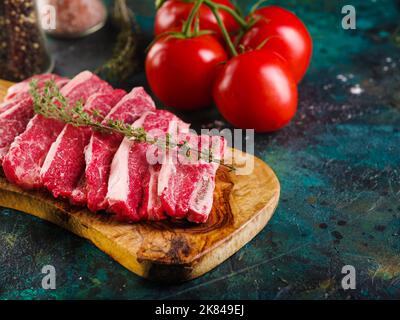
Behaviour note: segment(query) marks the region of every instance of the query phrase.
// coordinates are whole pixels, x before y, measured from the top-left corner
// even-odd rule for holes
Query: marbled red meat
[[[158,193],[161,199],[162,206],[169,216],[179,219],[185,218],[192,222],[201,223],[206,222],[211,211],[213,203],[213,194],[215,187],[215,179],[217,170],[219,166],[218,160],[223,159],[226,145],[225,140],[218,136],[211,137],[205,136],[188,135],[180,139],[188,142],[192,150],[196,150],[202,153],[202,158],[211,151],[211,153],[215,162],[210,162],[203,159],[198,160],[199,156],[194,151],[192,159],[186,159],[184,155],[180,155],[176,158],[170,158],[163,163],[159,176],[159,184]]]
[[[88,146],[93,130],[89,127],[76,127],[67,123],[64,127],[57,139],[52,145],[41,169],[41,178],[45,187],[57,198],[60,196],[70,198],[72,202],[77,203],[83,201],[84,193],[77,194],[78,189],[75,194],[76,200],[73,199],[73,191],[77,188],[85,172],[85,160],[84,149]],[[90,115],[95,108],[104,118],[111,110],[126,93],[122,90],[116,90],[111,93],[96,93],[87,100],[84,110]],[[82,180],[81,184],[85,184]],[[85,192],[82,188],[81,192]]]
[[[108,84],[86,70],[62,87],[61,92],[68,100],[71,107],[80,99],[84,104],[84,110],[90,113],[95,109],[104,115],[103,125],[112,120],[118,120],[145,129],[149,137],[158,138],[160,142],[168,135],[175,141],[188,144],[193,151],[189,154],[178,154],[178,148],[172,148],[168,152],[149,143],[137,142],[128,139],[119,134],[99,132],[87,127],[74,127],[52,119],[47,119],[39,115],[33,116],[32,100],[29,94],[29,79],[12,87],[7,96],[7,101],[0,105],[0,162],[4,156],[3,170],[8,180],[26,189],[45,187],[56,197],[66,197],[74,204],[87,205],[91,211],[107,210],[116,214],[118,218],[129,221],[154,220],[161,220],[170,216],[177,219],[185,219],[197,223],[206,223],[212,208],[216,174],[219,165],[218,160],[223,159],[226,145],[225,140],[219,137],[201,136],[189,132],[189,125],[167,111],[157,110],[153,101],[143,88],[135,88],[128,94],[121,90],[115,90]],[[65,84],[65,79],[52,75],[38,76],[39,88],[43,88],[46,81],[52,79],[61,86]],[[201,150],[203,158],[210,149],[216,162],[199,160],[195,150]]]
[[[109,211],[116,214],[121,220],[138,221],[147,219],[160,220],[166,217],[163,212],[161,205],[156,192],[154,197],[152,191],[157,190],[158,176],[160,164],[157,163],[151,164],[147,155],[154,154],[154,160],[156,160],[160,150],[152,144],[135,142],[125,138],[121,144],[112,162],[111,170],[108,187],[107,200],[109,207]],[[168,133],[171,136],[177,136],[179,128],[188,127],[177,117],[168,111],[159,110],[144,115],[134,123],[134,127],[144,128],[148,135],[155,139],[165,140]]]
[[[4,157],[8,151],[11,145],[15,138],[25,130],[27,125],[29,121],[33,116],[32,102],[30,98],[26,98],[21,100],[17,103],[11,108],[4,112],[0,114],[0,165],[2,162]]]
[[[47,119],[39,114],[32,118],[24,132],[15,139],[4,159],[3,164],[3,170],[8,180],[26,189],[32,189],[39,188],[43,186],[42,180],[40,174],[41,168],[52,144],[55,141],[65,125],[60,121],[52,119]],[[86,71],[79,74],[61,89],[61,93],[68,99],[70,106],[74,105],[78,100],[86,101],[93,93],[112,92],[112,87],[108,84],[89,71]]]
[[[95,132],[92,136],[88,147],[86,150],[86,174],[87,204],[91,211],[105,210],[107,207],[107,203],[105,199],[107,192],[108,181],[113,158],[123,139],[123,136],[118,134],[108,134],[99,132]],[[103,122],[106,123],[110,120],[119,120],[130,125],[135,121],[145,112],[155,110],[155,105],[153,101],[143,88],[134,88],[131,92],[122,99],[113,109]]]
[[[0,104],[0,114],[5,112],[21,102],[21,100],[25,100],[27,98],[23,99],[24,98],[20,99],[13,99],[9,101],[6,101]]]
[[[33,106],[33,102],[29,92],[29,84],[33,79],[37,79],[39,89],[43,89],[46,81],[54,80],[57,86],[61,89],[65,84],[68,79],[53,75],[47,74],[49,75],[39,75],[12,86],[7,92],[8,100],[0,104],[0,165],[1,165],[4,157],[8,151],[11,144],[18,135],[24,132],[30,119],[34,116]]]
[[[61,88],[66,85],[69,81],[69,79],[52,74],[44,74],[42,75],[36,75],[30,78],[16,84],[10,87],[7,92],[5,99],[4,97],[4,102],[9,102],[13,100],[29,97],[31,95],[29,94],[30,88],[30,84],[32,80],[36,80],[39,89],[43,89],[47,81],[54,81],[59,88]],[[1,112],[1,106],[0,109]]]

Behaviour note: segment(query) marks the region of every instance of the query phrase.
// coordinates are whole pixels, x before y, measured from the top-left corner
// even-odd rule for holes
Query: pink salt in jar
[[[97,31],[104,26],[107,16],[107,11],[105,6],[101,0],[39,0],[38,3],[41,16],[43,29],[49,34],[56,37],[71,38],[82,37]]]

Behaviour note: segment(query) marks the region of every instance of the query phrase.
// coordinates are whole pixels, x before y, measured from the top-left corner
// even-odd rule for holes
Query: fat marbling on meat
[[[25,131],[15,139],[4,159],[3,164],[3,170],[8,180],[26,189],[34,189],[42,187],[43,183],[40,174],[41,169],[48,152],[52,144],[61,132],[65,125],[62,121],[46,118],[41,115],[36,115],[30,121]],[[93,94],[97,92],[112,92],[112,87],[107,83],[88,71],[79,74],[61,89],[61,93],[67,98],[71,107],[79,100],[84,102]]]
[[[123,139],[122,135],[115,133],[111,133],[94,132],[91,138],[85,153],[86,163],[86,170],[85,174],[86,178],[87,200],[88,208],[94,212],[107,209],[108,205],[106,199],[109,177],[113,158]],[[104,124],[111,120],[119,120],[127,124],[131,124],[137,120],[143,113],[155,110],[155,105],[153,101],[143,88],[139,87],[134,89],[121,100],[110,112],[104,120]]]

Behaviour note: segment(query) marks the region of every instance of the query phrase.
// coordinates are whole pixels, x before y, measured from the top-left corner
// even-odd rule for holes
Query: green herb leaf
[[[176,143],[168,132],[164,139],[151,137],[142,127],[135,127],[120,120],[108,119],[105,124],[104,121],[98,121],[97,117],[99,112],[87,113],[84,109],[84,104],[82,100],[78,101],[71,106],[68,100],[60,91],[54,80],[48,81],[42,91],[38,88],[37,79],[30,82],[30,92],[33,100],[34,112],[47,118],[58,120],[77,127],[81,126],[92,127],[93,129],[108,133],[115,133],[120,134],[136,142],[143,143],[147,143],[167,150],[178,148],[179,152],[190,156],[191,152],[196,152],[199,154],[198,159],[200,160],[217,163],[227,167],[231,170],[236,170],[233,166],[224,164],[222,160],[218,159],[214,159],[211,152],[200,152],[191,148],[186,141],[181,143]]]

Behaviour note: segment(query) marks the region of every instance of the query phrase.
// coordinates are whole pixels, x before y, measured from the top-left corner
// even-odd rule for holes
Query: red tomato
[[[164,37],[158,40],[151,48],[146,59],[146,73],[148,81],[154,93],[165,105],[183,110],[192,110],[212,105],[212,87],[219,66],[228,59],[227,53],[217,39],[208,35],[185,39],[181,39],[174,37]]]
[[[155,20],[155,34],[158,35],[168,31],[175,31],[181,28],[183,24],[187,19],[193,7],[193,3],[187,2],[183,0],[168,0],[158,9]],[[216,32],[218,38],[222,38],[222,34],[218,25],[215,17],[210,9],[203,4],[200,8],[199,13],[200,30],[210,30]],[[223,10],[219,10],[222,19],[229,33],[238,30],[239,26],[234,18],[230,14]],[[214,0],[214,2],[228,6],[234,9],[234,7],[229,0]]]
[[[226,64],[216,79],[213,92],[214,100],[219,110],[226,120],[235,126],[244,129],[254,129],[258,132],[270,132],[280,129],[289,123],[296,113],[298,97],[297,92],[297,86],[290,69],[285,61],[279,56],[273,52],[262,50],[258,50],[245,53],[234,58]]]
[[[256,18],[262,18],[246,34],[240,43],[246,48],[255,49],[267,39],[269,39],[262,48],[268,50],[274,51],[286,59],[294,74],[295,80],[299,83],[304,76],[310,63],[312,54],[312,39],[307,29],[300,19],[291,12],[277,6],[268,6],[258,10],[252,15]]]

